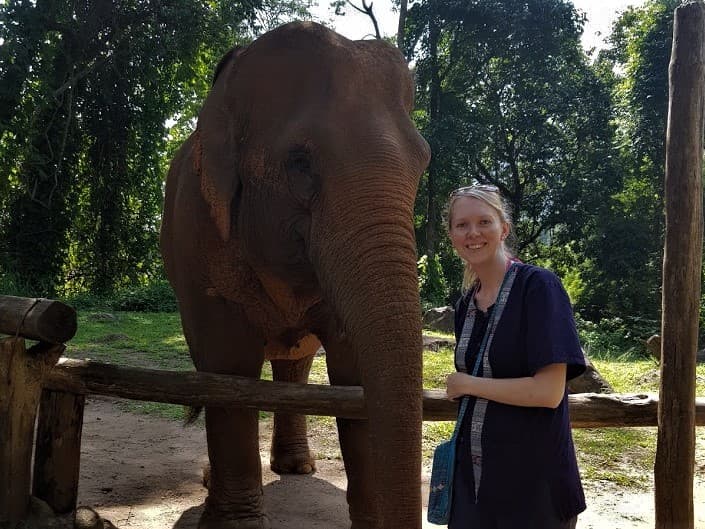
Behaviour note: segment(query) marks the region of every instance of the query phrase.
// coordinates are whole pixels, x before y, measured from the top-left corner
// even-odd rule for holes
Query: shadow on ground
[[[345,491],[316,476],[294,476],[284,475],[264,486],[265,507],[273,526],[279,529],[299,529],[303,527],[314,529],[343,529],[349,526],[348,514]],[[204,508],[202,504],[186,510],[174,524],[172,529],[196,529],[199,519]]]

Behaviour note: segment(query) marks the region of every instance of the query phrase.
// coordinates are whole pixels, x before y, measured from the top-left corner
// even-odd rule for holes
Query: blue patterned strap
[[[483,368],[482,377],[492,378],[492,372],[489,360],[489,350],[494,337],[497,326],[505,307],[518,270],[516,263],[512,263],[505,274],[499,294],[486,331],[481,344],[476,368],[481,356]],[[473,411],[471,421],[471,434],[470,439],[475,491],[475,501],[476,503],[482,474],[482,435],[488,402],[487,399],[477,398]],[[474,302],[470,302],[474,307]]]
[[[502,312],[516,274],[516,263],[512,262],[504,276],[497,303],[491,315],[490,320],[472,371],[472,376],[477,376],[481,361],[483,365],[483,373],[485,372],[487,359],[483,353],[487,347],[488,334],[494,334],[494,330],[499,319],[497,315]],[[475,287],[468,294],[469,301],[460,338],[455,348],[455,361],[459,371],[466,373],[467,369],[465,361],[465,356],[474,327],[477,309],[474,299]],[[461,404],[452,438],[456,438],[468,405],[469,397],[465,396],[461,398]]]

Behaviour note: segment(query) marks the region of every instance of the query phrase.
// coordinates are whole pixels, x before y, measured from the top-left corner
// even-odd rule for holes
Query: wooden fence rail
[[[278,382],[207,373],[159,370],[119,366],[92,361],[63,358],[46,376],[44,388],[83,395],[96,394],[130,399],[188,405],[236,406],[254,408],[258,410],[332,416],[356,419],[365,418],[363,389],[358,386],[335,386]],[[577,428],[629,426],[657,426],[658,397],[654,395],[575,394],[568,396],[572,426]],[[423,396],[424,421],[454,420],[457,413],[457,404],[446,399],[444,390],[426,390]],[[705,398],[696,398],[697,425],[705,426]]]

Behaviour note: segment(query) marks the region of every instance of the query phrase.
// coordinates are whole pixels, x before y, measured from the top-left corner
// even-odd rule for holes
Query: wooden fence
[[[76,332],[76,315],[72,309],[56,301],[0,296],[0,333],[12,335],[0,340],[0,528],[13,527],[27,515],[30,493],[45,501],[59,514],[75,511],[77,497],[81,438],[85,397],[91,394],[175,404],[239,407],[361,419],[365,417],[364,393],[362,387],[350,387],[276,382],[207,373],[170,371],[117,366],[93,361],[60,358],[64,345]],[[653,395],[578,394],[569,396],[572,427],[657,426],[658,398]],[[424,421],[454,420],[458,405],[447,400],[443,390],[423,390]],[[697,398],[695,404],[697,425],[705,425],[705,398]],[[36,419],[36,438],[33,469],[31,460]],[[40,340],[34,346],[26,348],[25,339]]]

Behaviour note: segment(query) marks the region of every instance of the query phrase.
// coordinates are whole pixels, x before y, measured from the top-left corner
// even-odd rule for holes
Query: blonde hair
[[[452,192],[450,196],[447,208],[447,228],[449,233],[451,231],[453,206],[458,199],[466,197],[478,199],[484,202],[496,211],[501,221],[509,226],[509,234],[507,238],[513,237],[513,224],[511,214],[511,209],[508,202],[501,194],[497,187],[490,185],[478,184],[459,188]],[[462,286],[463,293],[473,286],[477,279],[477,277],[470,266],[464,260],[464,270]],[[501,242],[504,254],[509,258],[513,258],[514,255],[506,239]]]

